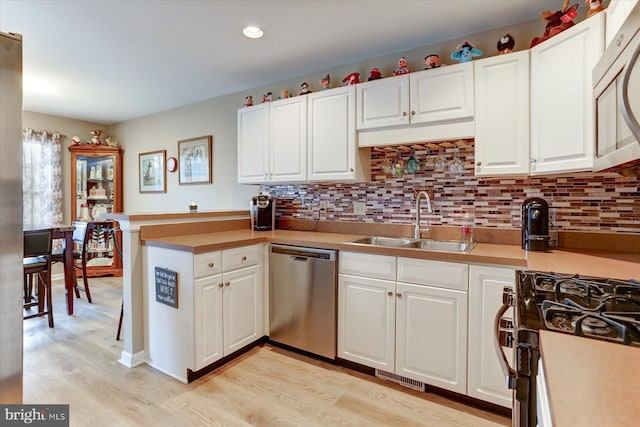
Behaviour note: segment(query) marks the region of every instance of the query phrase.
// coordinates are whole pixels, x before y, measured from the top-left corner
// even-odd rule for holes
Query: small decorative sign
[[[155,277],[156,297],[156,301],[178,309],[178,289],[177,272],[159,267],[155,267]]]

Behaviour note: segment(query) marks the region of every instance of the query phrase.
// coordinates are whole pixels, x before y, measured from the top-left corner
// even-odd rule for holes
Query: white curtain
[[[61,145],[66,136],[58,132],[38,131],[31,129],[24,129],[23,134],[23,228],[60,224],[63,220],[62,197],[62,176]]]

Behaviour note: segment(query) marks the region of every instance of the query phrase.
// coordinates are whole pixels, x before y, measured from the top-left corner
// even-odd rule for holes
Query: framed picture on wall
[[[178,141],[179,173],[179,184],[183,185],[212,183],[212,136],[208,135],[201,137]]]
[[[166,170],[165,166],[166,150],[158,150],[160,151],[148,152],[139,154],[139,193],[166,193]]]

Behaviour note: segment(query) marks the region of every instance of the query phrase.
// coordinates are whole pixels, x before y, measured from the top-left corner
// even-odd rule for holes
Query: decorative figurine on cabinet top
[[[370,81],[379,79],[383,78],[381,71],[380,72],[379,68],[375,67],[376,68],[372,68],[369,73],[369,78],[368,76],[367,81]]]
[[[329,89],[330,89],[330,82],[331,82],[329,73],[327,75],[322,78],[319,82],[323,88],[324,90]]]
[[[393,71],[393,75],[396,76],[411,73],[411,71],[407,66],[407,61],[405,57],[404,56],[399,59],[398,64],[398,68]]]
[[[347,83],[349,85],[354,85],[360,83],[360,73],[356,72],[353,72],[345,77],[342,81],[343,83]]]
[[[313,92],[309,89],[309,86],[307,82],[303,82],[301,85],[301,93],[300,91],[299,95],[305,95]]]
[[[501,38],[500,39],[497,43],[497,49],[499,53],[499,54],[503,54],[510,53],[513,51],[515,44],[515,40],[511,34],[507,34]]]
[[[109,136],[110,137],[105,138],[105,141],[108,146],[114,147],[118,147],[119,145],[118,141],[114,140],[113,137]]]
[[[440,56],[436,54],[429,54],[431,55],[427,55],[424,59],[425,70],[442,67],[442,66],[446,66],[446,64],[442,64]]]
[[[79,145],[83,144],[82,138],[81,140],[77,135],[76,135],[72,137],[71,142],[72,140],[72,145],[76,146]]]
[[[97,145],[101,145],[100,135],[104,132],[101,130],[91,130],[89,133],[92,135],[91,144]]]
[[[587,11],[586,18],[588,18],[593,15],[605,9],[602,5],[602,1],[600,0],[585,0],[585,2],[589,10]]]
[[[252,106],[253,104],[253,100],[252,96],[248,95],[250,96],[246,96],[245,99],[244,106],[247,107]]]
[[[292,95],[288,90],[284,89],[280,92],[279,100],[280,99],[286,99],[292,97]]]
[[[272,92],[270,91],[265,94],[262,95],[262,103],[269,102],[273,101],[272,100]]]
[[[553,13],[549,10],[541,12],[541,18],[546,24],[544,35],[541,37],[535,37],[532,41],[530,47],[533,47],[542,42],[571,27],[576,24],[572,21],[577,15],[578,4],[575,4],[569,7],[569,0],[565,0],[563,3],[562,9]]]
[[[463,63],[471,61],[473,57],[482,56],[483,52],[475,47],[474,45],[468,42],[463,43],[458,45],[455,51],[451,54],[451,58],[460,62]]]

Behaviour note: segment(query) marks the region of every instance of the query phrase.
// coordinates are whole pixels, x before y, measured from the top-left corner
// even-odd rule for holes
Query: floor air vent
[[[417,391],[425,392],[425,384],[419,381],[411,379],[392,373],[378,369],[375,369],[375,376],[382,379],[394,382]]]

